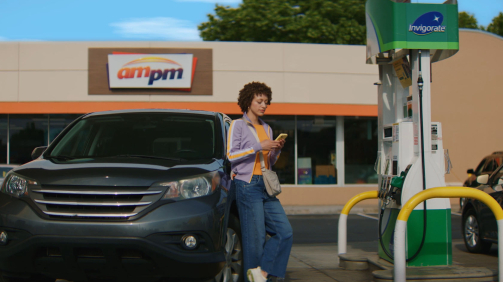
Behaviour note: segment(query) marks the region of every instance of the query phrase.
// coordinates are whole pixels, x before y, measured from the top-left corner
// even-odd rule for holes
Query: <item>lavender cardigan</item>
[[[262,149],[260,144],[250,130],[256,130],[245,112],[243,118],[232,121],[228,135],[227,148],[227,156],[231,163],[232,173],[235,174],[235,179],[237,179],[250,183],[253,173],[254,166],[257,153]],[[271,150],[269,153],[269,162],[270,166],[274,165],[279,157],[281,150]],[[272,139],[273,133],[271,127],[262,120],[260,118],[259,121],[263,126],[269,138]]]

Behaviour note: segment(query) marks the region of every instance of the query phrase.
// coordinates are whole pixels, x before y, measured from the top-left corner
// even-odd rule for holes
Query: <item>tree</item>
[[[492,22],[488,25],[487,30],[489,32],[491,32],[501,36],[503,36],[503,13],[501,12],[500,11],[499,15],[493,18]]]
[[[209,14],[207,22],[201,23],[198,27],[202,39],[206,41],[240,41],[320,43],[351,44],[366,45],[365,6],[365,0],[244,0],[238,8],[234,8],[216,5],[215,14]]]
[[[477,22],[476,18],[473,15],[463,11],[461,12],[459,12],[458,16],[459,28],[466,28],[477,29],[479,28]]]

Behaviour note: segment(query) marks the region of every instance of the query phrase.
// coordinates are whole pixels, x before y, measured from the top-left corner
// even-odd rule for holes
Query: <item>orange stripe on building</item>
[[[221,112],[228,114],[242,114],[242,113],[237,103],[231,102],[0,102],[0,114],[82,114],[92,112],[129,109],[182,109],[201,110]],[[377,116],[377,105],[359,105],[337,104],[308,104],[286,103],[274,103],[269,106],[266,112],[267,115],[315,115],[338,116]]]

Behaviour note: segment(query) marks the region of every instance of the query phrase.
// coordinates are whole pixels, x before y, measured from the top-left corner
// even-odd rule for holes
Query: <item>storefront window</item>
[[[39,146],[43,146],[48,144],[48,115],[10,115],[9,123],[10,153],[10,164],[23,164],[32,160],[31,157],[31,153],[33,149]]]
[[[77,118],[82,115],[76,114],[51,114],[49,117],[49,142],[52,142],[58,135],[67,126]]]
[[[374,169],[374,165],[377,155],[377,118],[373,117],[345,117],[344,124],[345,158],[345,183],[351,184],[377,183],[377,175]]]
[[[7,162],[7,144],[8,136],[7,138],[8,119],[8,115],[0,115],[0,164],[6,164]]]
[[[297,116],[297,123],[298,145],[298,158],[297,163],[298,185],[315,184],[324,185],[337,183],[336,156],[336,117],[312,116]]]
[[[270,125],[273,130],[273,138],[276,138],[279,134],[284,133],[288,134],[285,144],[282,150],[279,158],[274,166],[274,170],[278,175],[279,179],[282,184],[295,184],[295,135],[295,121],[293,116],[264,116],[263,120]]]

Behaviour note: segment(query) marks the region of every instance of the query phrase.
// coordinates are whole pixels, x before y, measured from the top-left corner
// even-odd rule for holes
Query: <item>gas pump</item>
[[[419,4],[408,1],[368,0],[366,4],[367,30],[367,63],[379,65],[379,82],[376,83],[378,95],[378,154],[375,168],[378,174],[379,197],[380,201],[379,230],[379,256],[393,263],[394,244],[393,240],[395,223],[402,204],[416,194],[426,189],[445,186],[446,162],[450,165],[450,161],[445,159],[442,135],[442,125],[438,122],[431,122],[431,64],[454,55],[459,48],[458,37],[458,14],[456,1],[447,1],[443,4]],[[408,220],[406,241],[407,249],[408,266],[452,265],[451,234],[451,218],[450,203],[448,199],[431,199],[416,207]]]

